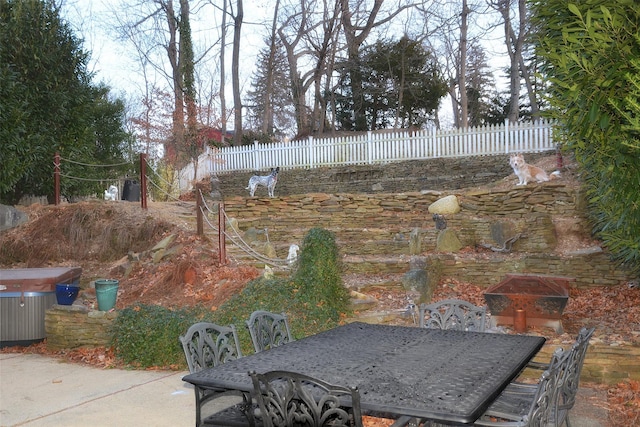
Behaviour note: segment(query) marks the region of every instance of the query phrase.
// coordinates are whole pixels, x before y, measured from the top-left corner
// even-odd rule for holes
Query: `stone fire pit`
[[[524,316],[525,325],[548,327],[553,327],[558,334],[563,333],[562,320],[562,313],[567,303],[569,296],[569,285],[573,278],[542,275],[524,274],[507,274],[504,280],[497,284],[488,288],[484,294],[491,316],[492,326],[501,325],[516,325],[515,317],[517,313],[521,323]]]

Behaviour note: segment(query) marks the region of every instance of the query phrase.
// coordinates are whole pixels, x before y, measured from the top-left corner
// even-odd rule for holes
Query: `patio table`
[[[495,398],[523,368],[545,343],[544,337],[428,329],[424,328],[370,324],[354,322],[265,351],[243,357],[200,372],[187,375],[183,380],[194,385],[198,394],[199,389],[221,388],[251,392],[252,386],[248,371],[262,373],[272,370],[284,370],[295,371],[323,379],[328,382],[359,387],[363,413],[380,414],[393,418],[408,416],[446,422],[471,423],[481,416]]]

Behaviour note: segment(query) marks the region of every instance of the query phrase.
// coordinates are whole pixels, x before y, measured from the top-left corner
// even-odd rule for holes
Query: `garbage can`
[[[122,195],[122,200],[131,201],[135,202],[140,201],[140,184],[135,180],[125,180],[124,183]]]

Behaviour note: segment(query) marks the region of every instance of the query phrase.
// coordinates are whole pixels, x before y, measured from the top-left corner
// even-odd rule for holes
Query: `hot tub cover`
[[[53,267],[51,268],[32,268],[4,269],[0,270],[0,292],[4,293],[23,292],[55,292],[55,284],[71,284],[75,282],[80,278],[82,271],[82,267]]]

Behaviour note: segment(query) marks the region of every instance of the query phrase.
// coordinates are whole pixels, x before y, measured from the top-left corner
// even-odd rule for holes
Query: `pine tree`
[[[245,104],[248,108],[247,116],[249,128],[254,131],[267,134],[277,139],[282,139],[287,133],[292,133],[295,128],[295,121],[292,97],[290,88],[286,56],[281,43],[276,42],[275,57],[270,61],[270,43],[266,41],[267,47],[260,51],[257,61],[257,66],[252,78],[252,90],[248,91]],[[268,96],[268,80],[271,76],[273,92]],[[270,62],[274,65],[269,66]]]

